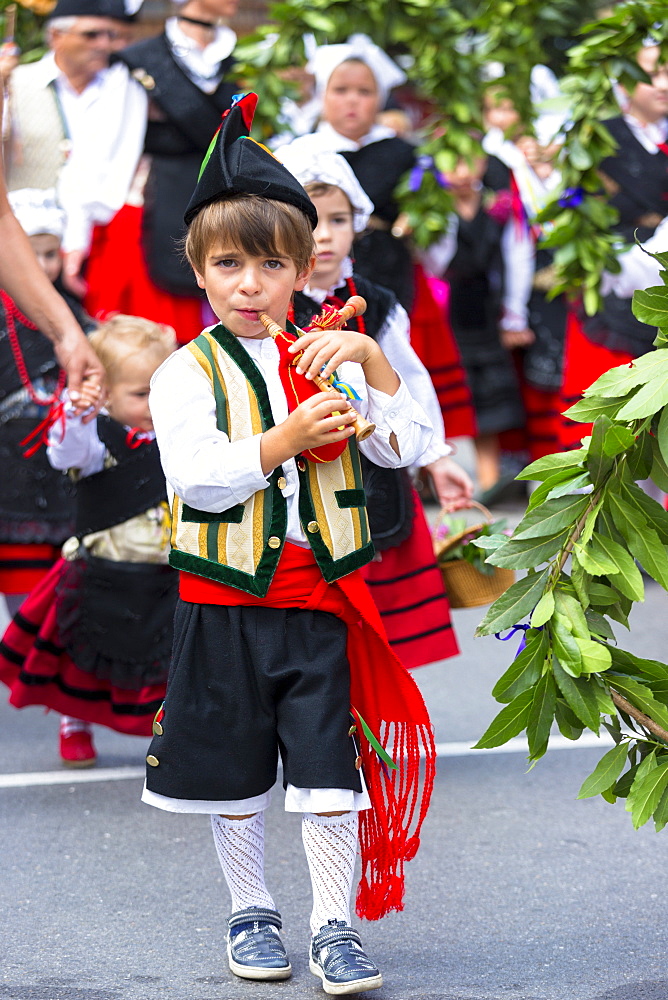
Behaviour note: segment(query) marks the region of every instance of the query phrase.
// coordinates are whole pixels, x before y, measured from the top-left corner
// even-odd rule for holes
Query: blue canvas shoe
[[[325,992],[332,995],[341,995],[361,992],[381,987],[383,982],[381,973],[363,950],[359,934],[343,921],[330,920],[313,938],[312,942],[309,967],[311,972],[320,978]]]
[[[235,912],[228,920],[227,950],[230,970],[236,975],[242,978],[256,980],[280,980],[289,978],[292,970],[283,944],[278,933],[282,925],[280,914],[276,911],[259,907],[250,907],[244,910]]]

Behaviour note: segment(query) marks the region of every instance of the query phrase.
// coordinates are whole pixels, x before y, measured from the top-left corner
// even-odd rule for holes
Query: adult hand
[[[63,271],[63,281],[67,289],[78,298],[83,298],[88,290],[87,284],[81,276],[81,273],[86,256],[84,250],[73,250],[64,254]]]
[[[54,342],[54,351],[61,367],[66,371],[68,378],[68,392],[75,409],[75,413],[80,414],[93,405],[94,409],[83,418],[84,424],[95,418],[105,399],[105,373],[101,363],[79,328],[75,325],[72,331]]]
[[[530,346],[535,341],[535,333],[528,327],[520,330],[501,329],[499,333],[501,342],[504,348],[508,350]]]
[[[450,458],[445,456],[424,467],[431,477],[434,491],[441,506],[449,510],[454,510],[467,507],[472,497],[474,488],[473,483],[465,470]]]

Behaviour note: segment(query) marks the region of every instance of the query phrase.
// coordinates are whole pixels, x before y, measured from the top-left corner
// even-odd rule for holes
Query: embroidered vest
[[[50,188],[55,186],[61,169],[67,156],[68,143],[55,92],[52,87],[45,87],[40,81],[41,74],[35,72],[35,66],[28,64],[16,68],[12,74],[10,104],[14,132],[8,170],[8,190],[27,188]]]
[[[267,593],[286,538],[287,503],[280,490],[286,486],[282,468],[273,471],[268,487],[219,514],[195,510],[174,496],[171,565],[262,597]],[[325,580],[330,583],[369,562],[375,552],[370,538],[360,463],[356,444],[352,439],[339,459],[330,463],[313,463],[298,458],[300,522]],[[233,442],[246,439],[275,426],[263,376],[244,348],[221,324],[181,349],[188,364],[208,381],[215,398],[217,425]]]

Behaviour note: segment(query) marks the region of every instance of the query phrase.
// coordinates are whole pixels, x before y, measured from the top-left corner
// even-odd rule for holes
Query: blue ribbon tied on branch
[[[437,169],[433,157],[426,155],[420,155],[410,173],[408,183],[408,189],[414,193],[420,189],[424,175],[428,172],[432,173],[438,185],[445,189],[450,187],[443,173]]]
[[[507,635],[503,636],[501,632],[495,633],[495,637],[501,641],[509,641],[518,632],[522,632],[522,636],[515,655],[515,659],[525,649],[526,643],[526,631],[533,627],[529,624],[518,624],[513,626]]]
[[[584,188],[577,186],[579,187],[566,188],[558,200],[559,207],[566,208],[576,207],[581,204],[584,198]]]

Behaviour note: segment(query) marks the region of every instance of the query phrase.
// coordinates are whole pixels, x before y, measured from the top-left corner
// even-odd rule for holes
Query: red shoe
[[[75,731],[67,735],[60,734],[60,756],[64,766],[70,768],[86,768],[94,766],[97,762],[97,758],[90,732],[84,731]]]

